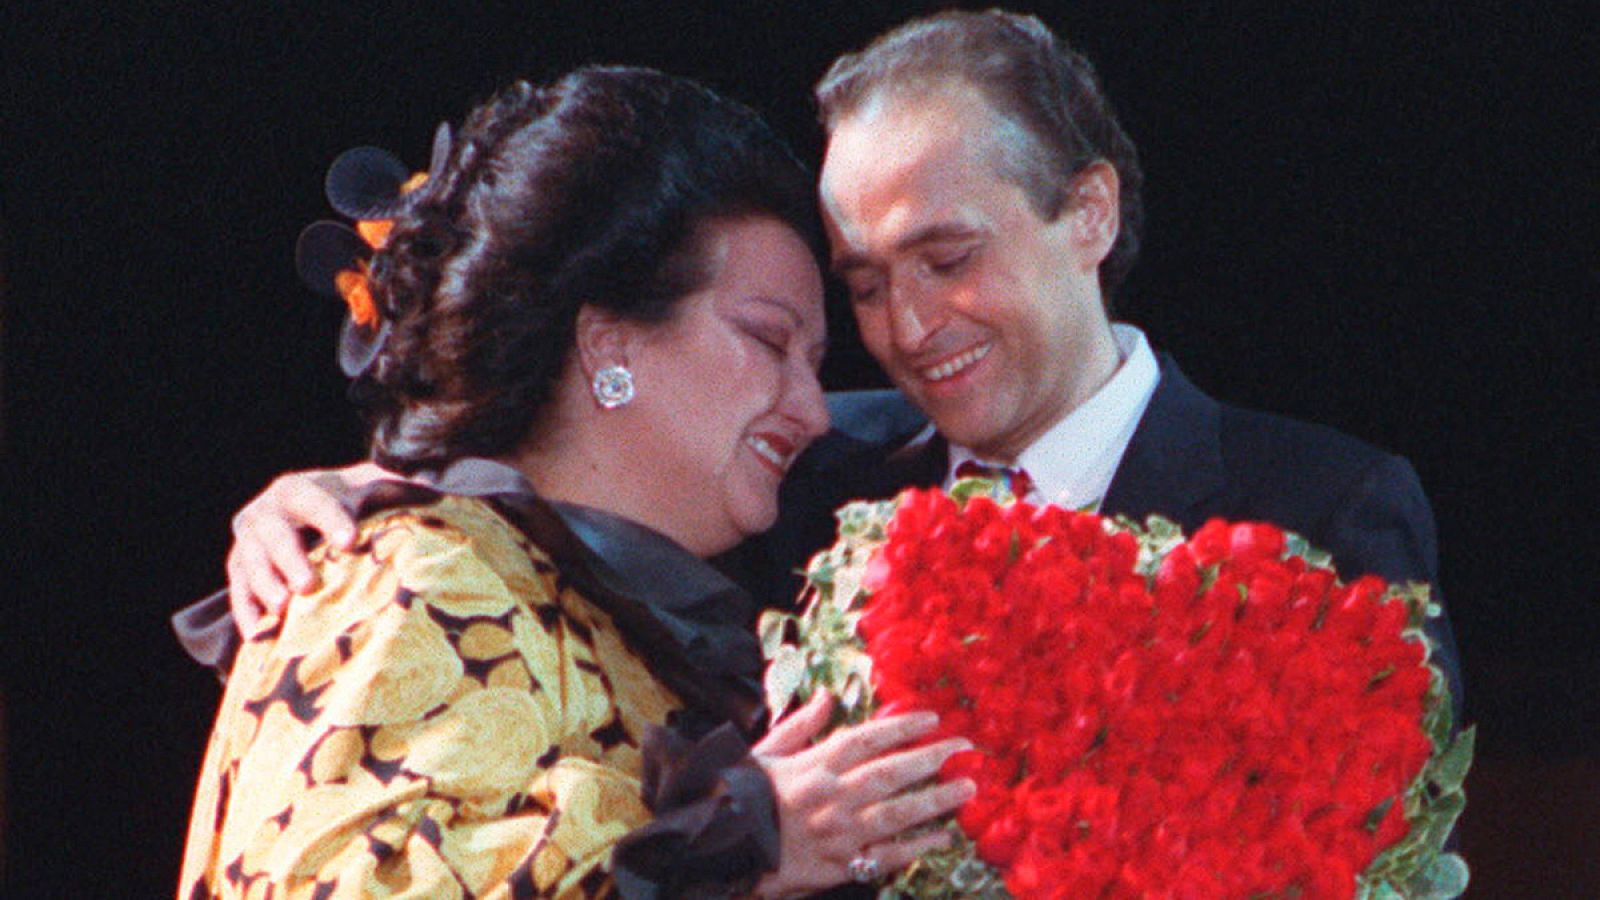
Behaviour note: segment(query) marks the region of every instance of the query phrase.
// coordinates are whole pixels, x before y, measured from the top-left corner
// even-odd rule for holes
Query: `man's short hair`
[[[1025,190],[1037,215],[1051,222],[1065,209],[1074,175],[1102,159],[1116,170],[1120,184],[1120,230],[1098,273],[1107,303],[1135,261],[1143,225],[1142,174],[1134,145],[1121,127],[1091,65],[1035,17],[991,10],[983,12],[947,11],[908,22],[877,38],[867,48],[838,58],[814,89],[822,124],[827,132],[885,89],[902,96],[958,79],[979,89],[994,110],[1015,123],[1031,138],[1018,154],[1007,154],[1000,174]]]

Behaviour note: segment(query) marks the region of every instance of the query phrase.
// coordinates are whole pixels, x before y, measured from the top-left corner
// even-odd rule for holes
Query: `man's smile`
[[[920,369],[919,373],[924,380],[931,382],[943,381],[963,371],[984,358],[993,347],[992,342],[987,342],[962,352],[936,365]]]

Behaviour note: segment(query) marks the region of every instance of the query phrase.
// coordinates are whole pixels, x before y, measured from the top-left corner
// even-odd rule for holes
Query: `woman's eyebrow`
[[[762,294],[746,297],[747,301],[761,304],[765,306],[777,308],[787,316],[796,326],[803,325],[803,317],[795,310],[791,304],[772,296]]]

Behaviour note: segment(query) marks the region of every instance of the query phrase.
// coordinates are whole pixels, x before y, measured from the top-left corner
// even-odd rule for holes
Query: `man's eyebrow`
[[[922,226],[896,241],[894,248],[896,252],[906,252],[921,245],[943,241],[968,239],[979,236],[985,232],[982,228],[956,221],[941,221]],[[866,256],[852,251],[846,251],[835,256],[829,266],[836,275],[844,275],[850,270],[867,267],[871,263]]]

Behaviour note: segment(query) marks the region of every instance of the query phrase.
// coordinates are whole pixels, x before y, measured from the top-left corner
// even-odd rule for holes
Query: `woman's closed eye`
[[[760,326],[746,326],[743,331],[759,344],[771,351],[780,358],[787,357],[789,350],[789,336],[780,329]]]

